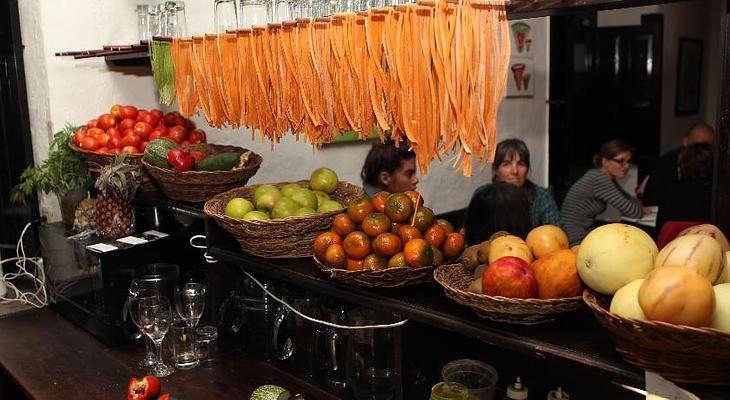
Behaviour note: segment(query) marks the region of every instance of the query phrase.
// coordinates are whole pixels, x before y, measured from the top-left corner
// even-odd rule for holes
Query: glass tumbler
[[[267,21],[267,4],[265,0],[241,0],[240,5],[239,22],[240,20],[239,28],[244,29],[249,29],[254,25],[266,23]]]
[[[187,23],[185,9],[185,5],[183,1],[175,1],[176,6],[177,18],[177,26],[178,36],[182,37],[187,36]]]
[[[137,25],[138,35],[138,41],[145,41],[150,39],[149,20],[149,16],[148,14],[149,10],[149,6],[141,4],[136,6]]]
[[[197,337],[199,365],[204,368],[211,368],[217,365],[218,361],[218,333],[216,328],[212,326],[205,326],[197,329],[196,333]]]
[[[194,328],[189,326],[182,318],[175,318],[171,327],[172,333],[173,357],[173,361],[176,367],[180,369],[189,369],[193,368],[199,364],[198,353],[198,347],[195,339]]]
[[[235,0],[215,0],[214,5],[214,26],[216,32],[224,32],[228,30],[236,30],[238,27],[238,18]]]

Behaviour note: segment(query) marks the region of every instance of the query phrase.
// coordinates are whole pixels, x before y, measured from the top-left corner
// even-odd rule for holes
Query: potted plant
[[[86,163],[67,145],[78,128],[68,125],[54,135],[50,143],[48,158],[40,165],[26,168],[19,178],[19,182],[11,191],[11,202],[18,203],[25,203],[30,195],[37,190],[46,193],[55,193],[59,200],[61,208],[63,222],[67,225],[72,225],[76,206],[87,194],[87,188],[91,181],[90,175]]]

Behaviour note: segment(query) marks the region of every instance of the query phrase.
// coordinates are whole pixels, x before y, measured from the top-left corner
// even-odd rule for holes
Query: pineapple
[[[101,237],[114,239],[133,233],[134,213],[131,202],[141,181],[141,170],[140,166],[125,163],[126,155],[122,154],[114,158],[112,163],[102,168],[100,175],[95,182],[95,186],[101,193],[96,200],[96,218],[97,232]]]
[[[86,198],[80,202],[75,211],[74,224],[73,229],[79,232],[89,229],[95,229],[96,223],[95,219],[96,205],[96,200],[93,198]]]

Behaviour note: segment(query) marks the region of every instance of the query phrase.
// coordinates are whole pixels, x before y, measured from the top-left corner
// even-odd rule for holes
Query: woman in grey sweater
[[[625,178],[630,166],[632,149],[625,141],[613,140],[602,145],[598,154],[593,157],[593,167],[569,189],[561,208],[561,219],[566,228],[571,246],[579,244],[593,226],[595,216],[603,212],[608,204],[616,208],[625,216],[632,218],[640,218],[643,214],[643,208],[639,199],[631,196],[622,189],[615,180]]]

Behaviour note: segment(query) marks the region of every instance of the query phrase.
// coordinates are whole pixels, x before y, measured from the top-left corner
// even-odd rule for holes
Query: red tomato
[[[148,112],[151,114],[157,117],[158,121],[162,119],[164,114],[163,113],[160,109],[152,109]]]
[[[105,133],[105,131],[99,128],[91,128],[87,130],[88,136],[91,137],[97,138],[99,135]]]
[[[206,135],[204,131],[196,129],[188,133],[188,140],[192,143],[196,144],[201,143],[205,143],[206,141]]]
[[[149,135],[152,131],[153,130],[152,126],[148,123],[144,122],[137,122],[134,127],[133,129],[135,134],[141,138],[146,139],[147,139]]]
[[[164,120],[166,126],[170,127],[176,125],[177,118],[181,116],[180,115],[179,113],[175,111],[168,113],[164,116],[163,120]]]
[[[190,151],[190,155],[197,161],[201,161],[205,159],[205,155],[203,152],[199,151]]]
[[[187,146],[191,145],[191,143],[187,140],[183,140],[185,141],[180,142],[180,145],[184,147]]]
[[[99,148],[99,144],[97,140],[95,138],[91,137],[86,137],[81,141],[80,146],[82,149],[87,150],[94,151],[98,149]]]
[[[168,134],[168,129],[164,124],[163,122],[160,122],[155,129],[156,130],[160,131],[160,132],[163,136]]]
[[[102,133],[95,137],[98,142],[100,148],[101,147],[108,147],[109,145],[110,140],[111,136],[106,133]]]
[[[115,154],[116,155],[121,154],[121,149],[117,148],[113,148],[115,149],[111,149],[111,154]]]
[[[96,150],[97,153],[107,154],[110,154],[111,152],[112,151],[108,148],[106,147],[102,147]]]
[[[123,131],[127,129],[129,129],[133,128],[136,122],[136,120],[131,118],[125,118],[118,124],[118,128]]]
[[[98,127],[104,130],[111,128],[116,126],[117,122],[116,118],[113,115],[109,114],[103,114],[98,117],[97,123]]]
[[[123,137],[121,142],[123,147],[131,146],[135,147],[139,147],[139,145],[141,141],[140,137],[136,135],[129,135],[124,137]]]
[[[185,118],[184,117],[183,123],[182,125],[184,126],[186,130],[190,131],[196,129],[196,125],[192,120]]]
[[[187,132],[184,127],[180,126],[173,126],[168,129],[168,134],[171,139],[176,142],[179,143],[187,139]]]
[[[158,130],[153,130],[150,134],[147,139],[150,141],[161,138],[162,137],[166,137]]]
[[[146,110],[140,109],[138,112],[136,119],[136,122],[141,122],[146,115],[149,114]]]
[[[78,146],[84,138],[88,136],[86,129],[80,129],[75,133],[73,138],[73,142]]]
[[[96,128],[97,126],[97,121],[96,119],[92,119],[88,121],[86,127],[89,128]]]
[[[109,141],[108,147],[112,148],[113,149],[118,149],[123,147],[122,144],[122,137],[112,136]]]
[[[121,132],[119,129],[119,128],[114,127],[112,128],[107,129],[106,133],[111,137],[112,136],[117,136],[122,137]]]
[[[147,145],[149,142],[145,140],[143,141],[141,141],[139,147],[140,152],[144,153]]]
[[[157,126],[160,120],[159,117],[158,117],[151,113],[147,113],[142,117],[142,121],[147,123],[151,126]]]
[[[138,154],[139,152],[139,151],[136,147],[132,146],[126,146],[121,149],[121,152],[123,152],[131,154]]]
[[[110,114],[115,117],[116,120],[118,121],[122,119],[121,114],[121,110],[122,106],[117,104],[115,105],[113,105],[110,110]]]
[[[123,131],[122,136],[123,137],[130,135],[136,134],[135,133],[133,129],[127,129]]]
[[[138,111],[136,107],[127,105],[128,106],[123,106],[120,111],[120,114],[123,119],[136,119],[137,115],[138,115]]]

